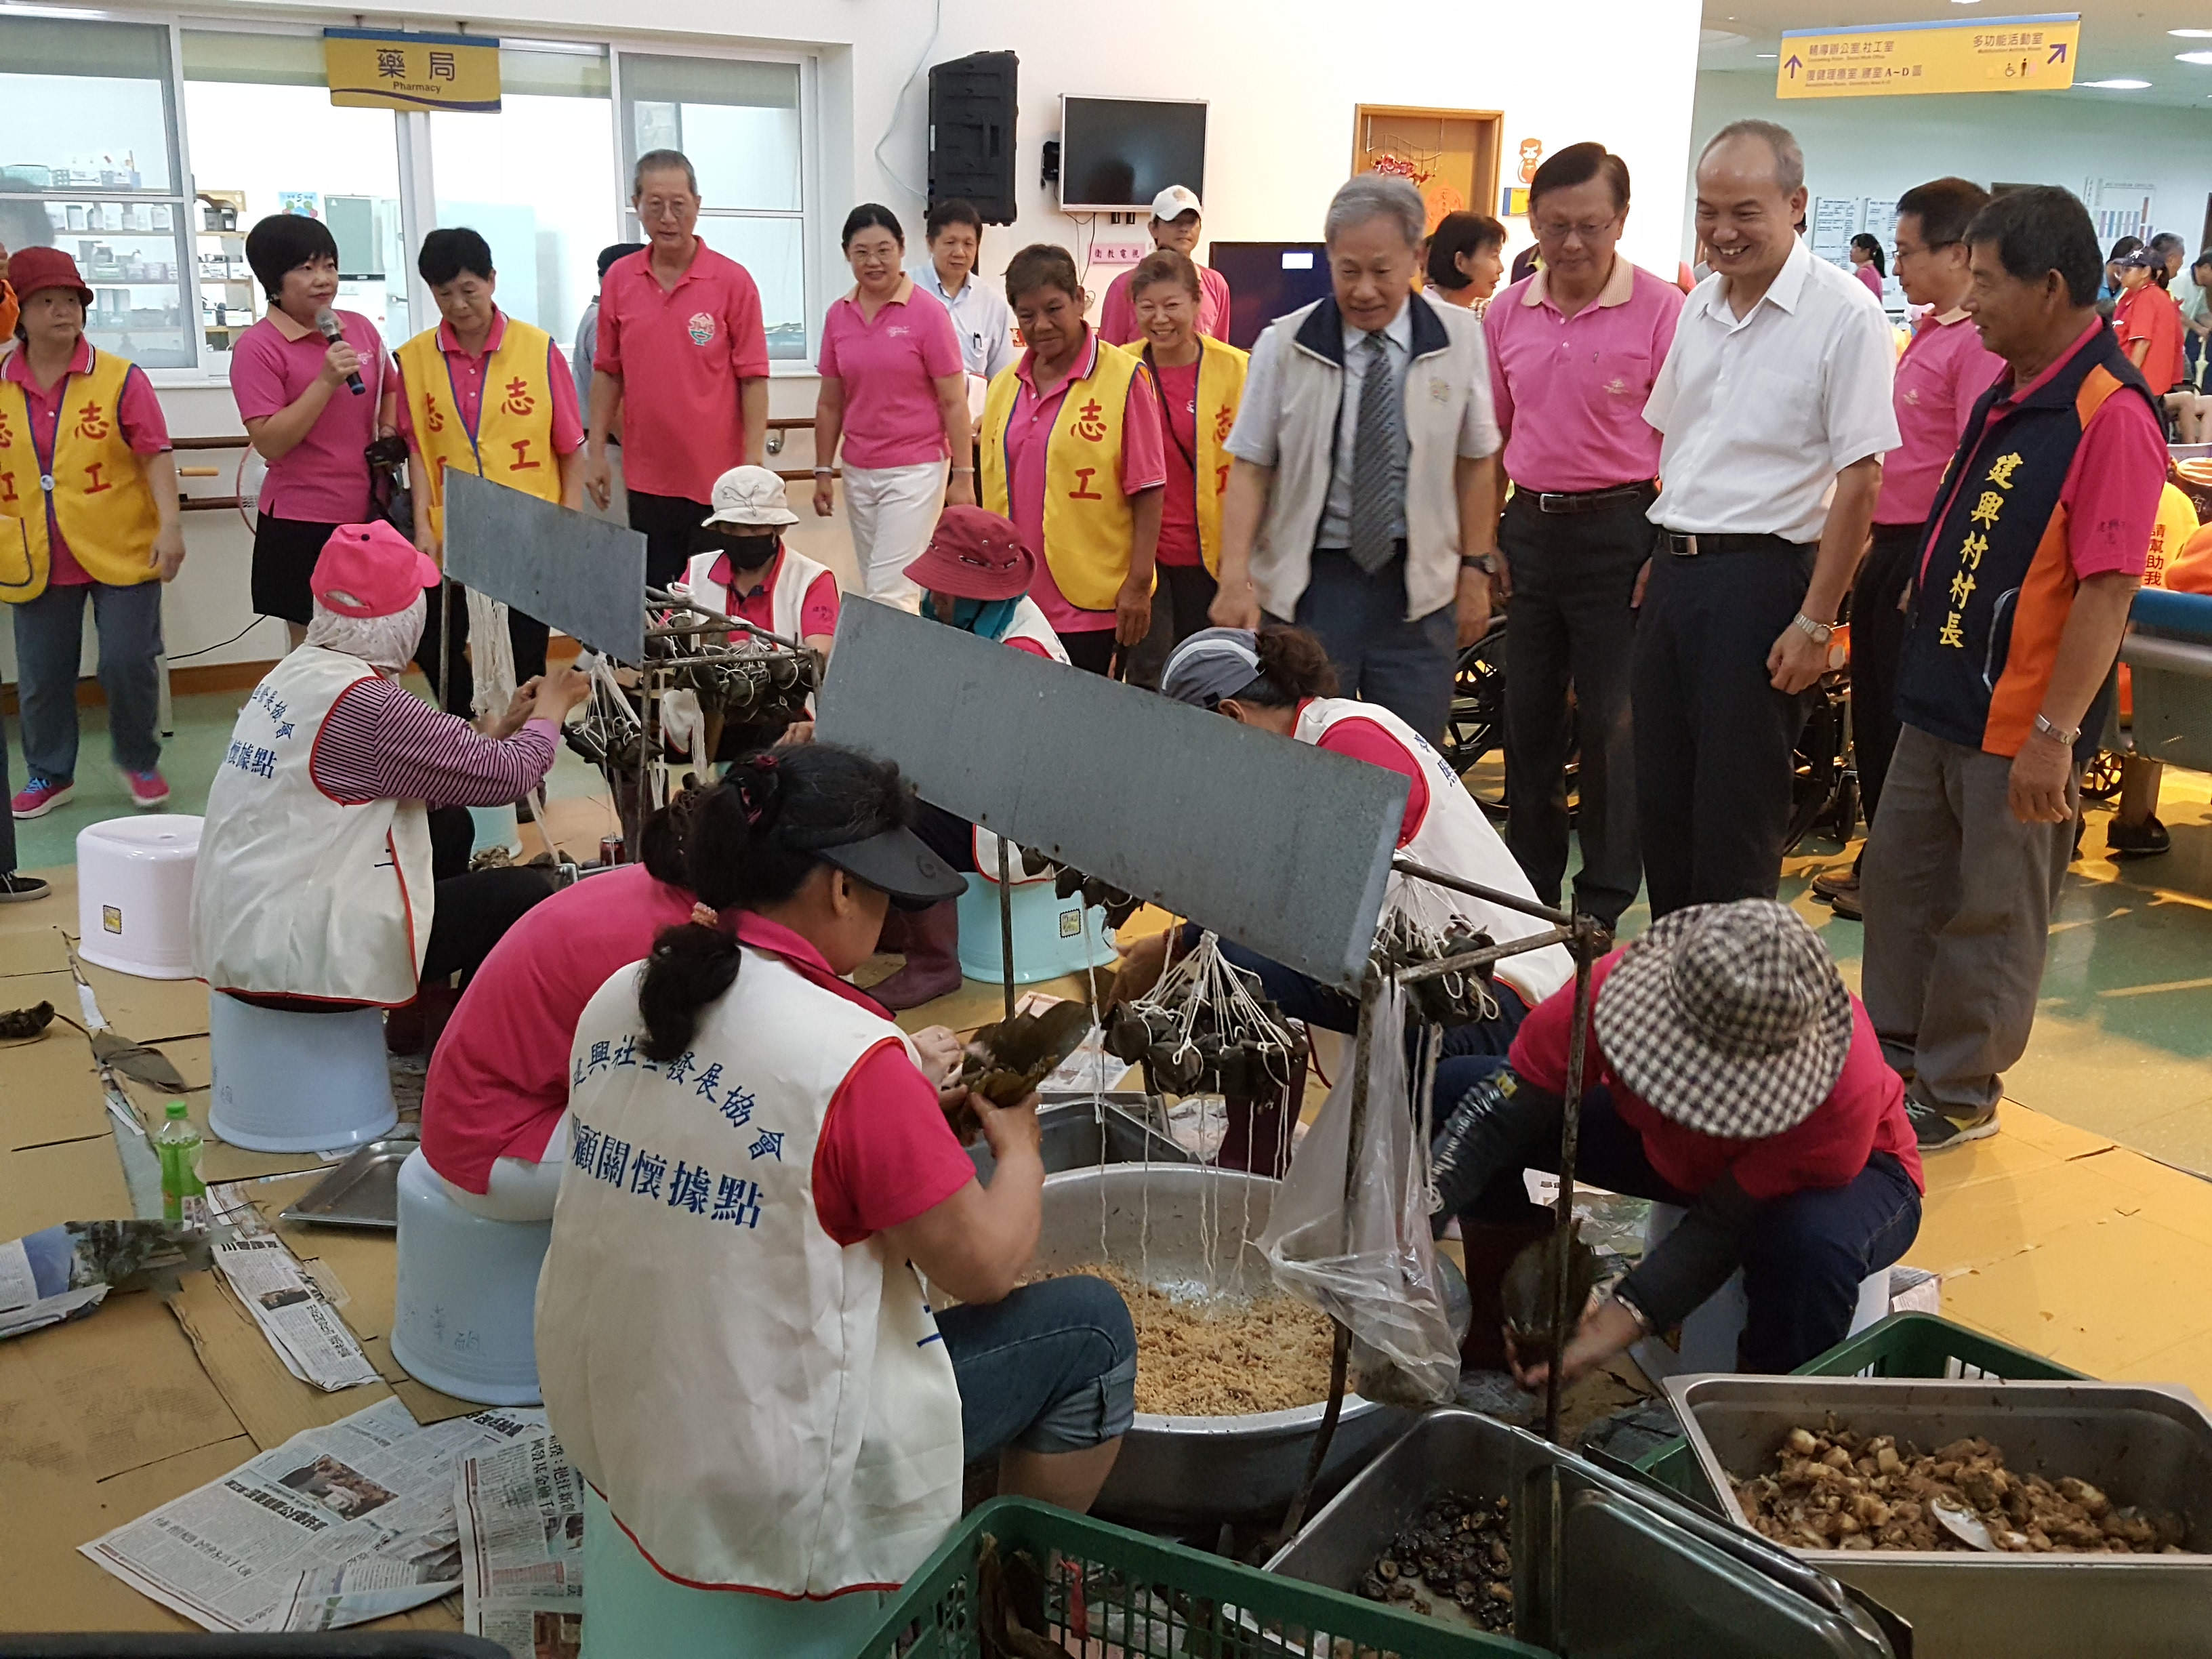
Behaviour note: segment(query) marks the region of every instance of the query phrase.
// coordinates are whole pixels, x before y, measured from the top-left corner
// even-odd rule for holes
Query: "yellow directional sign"
[[[1790,31],[1782,34],[1776,92],[1783,99],[2063,89],[2071,86],[2079,48],[2080,14],[2059,14],[1979,19],[1968,22],[1921,22]]]

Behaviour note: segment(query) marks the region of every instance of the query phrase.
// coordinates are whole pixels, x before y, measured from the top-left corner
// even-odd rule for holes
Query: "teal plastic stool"
[[[662,1577],[616,1522],[605,1499],[587,1483],[584,1492],[586,1604],[580,1659],[848,1659],[878,1620],[884,1599],[880,1592],[858,1591],[825,1601],[796,1602],[746,1592],[695,1589]]]
[[[1085,908],[1079,896],[1060,900],[1051,879],[1014,883],[1012,901],[1015,982],[1025,985],[1114,963],[1117,958],[1103,908]],[[966,891],[957,899],[960,966],[966,978],[993,983],[1004,981],[1003,949],[998,884],[970,873]]]

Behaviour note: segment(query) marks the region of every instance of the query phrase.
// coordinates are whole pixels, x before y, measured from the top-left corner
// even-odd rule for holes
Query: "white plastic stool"
[[[219,991],[210,997],[210,1033],[213,1079],[209,1125],[222,1141],[247,1150],[271,1152],[313,1152],[354,1146],[387,1134],[398,1123],[385,1051],[382,1012],[372,1007],[325,1012],[281,1012],[255,1006]]]
[[[111,819],[83,829],[76,839],[80,923],[79,954],[86,960],[122,973],[153,979],[186,979],[196,975],[191,923],[191,894],[203,820],[197,816],[166,815]]]
[[[534,1350],[534,1302],[538,1276],[550,1241],[551,1221],[497,1221],[472,1212],[456,1202],[418,1147],[402,1164],[398,1181],[398,1237],[395,1314],[390,1344],[393,1357],[408,1373],[426,1384],[465,1401],[498,1406],[535,1404],[541,1399]]]
[[[1642,1339],[1632,1350],[1632,1358],[1655,1383],[1668,1376],[1736,1370],[1738,1342],[1747,1321],[1748,1309],[1741,1268],[1682,1322],[1679,1349],[1672,1348],[1656,1336]],[[1867,1276],[1862,1282],[1856,1305],[1845,1336],[1856,1335],[1886,1316],[1890,1310],[1887,1267]],[[1681,1207],[1654,1202],[1646,1228],[1645,1244],[1647,1254],[1678,1225],[1686,1213]]]
[[[1028,984],[1113,963],[1116,958],[1103,908],[1085,908],[1079,895],[1061,901],[1052,880],[1013,883],[1011,904],[1014,948],[1014,981]],[[956,901],[959,927],[959,960],[964,977],[992,983],[1002,982],[1005,973],[998,883],[970,874],[966,891]]]

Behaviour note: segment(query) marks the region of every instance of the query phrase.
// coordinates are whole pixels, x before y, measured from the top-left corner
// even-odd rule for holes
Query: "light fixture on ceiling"
[[[1773,52],[1755,53],[1757,58],[1764,60],[1775,60],[1778,58],[1778,53]]]
[[[2149,81],[2132,78],[2110,78],[2076,84],[2087,89],[2137,90],[2148,88],[2152,84]]]
[[[2212,65],[2212,51],[2193,51],[2177,55],[2176,61],[2197,65]]]
[[[2178,28],[2166,31],[2171,37],[2185,39],[2212,39],[2212,29],[2195,28]]]

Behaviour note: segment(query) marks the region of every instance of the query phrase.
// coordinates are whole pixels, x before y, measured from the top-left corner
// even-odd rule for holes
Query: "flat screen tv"
[[[1207,106],[1205,102],[1063,96],[1060,196],[1063,211],[1123,213],[1148,209],[1159,191],[1180,183],[1204,198],[1205,148]]]
[[[1329,294],[1332,285],[1326,246],[1320,242],[1212,242],[1206,249],[1206,262],[1229,283],[1232,298],[1228,343],[1249,351],[1270,322]]]

